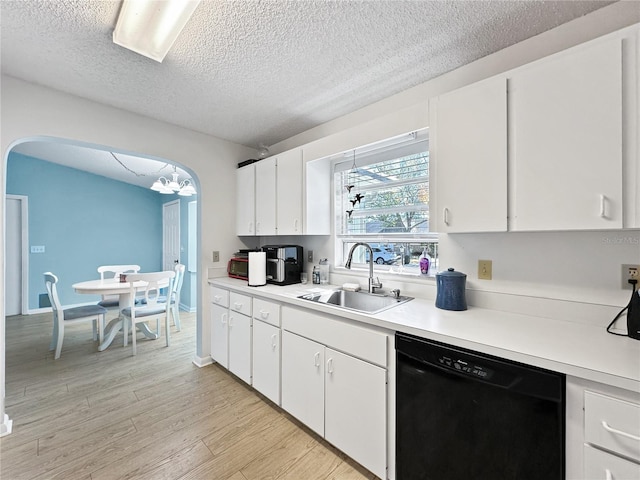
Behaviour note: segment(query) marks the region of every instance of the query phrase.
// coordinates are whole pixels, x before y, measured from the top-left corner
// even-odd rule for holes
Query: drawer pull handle
[[[213,297],[215,303],[220,303],[221,299],[221,296],[217,295],[215,297],[214,295],[214,299]]]
[[[640,437],[611,427],[606,421],[602,421],[602,425],[604,429],[611,433],[626,437],[636,441],[640,441]]]
[[[605,469],[606,476],[606,480],[614,480],[613,476],[610,470],[609,469]]]
[[[234,304],[234,309],[237,310],[241,310],[243,305],[242,303],[236,302]]]
[[[269,313],[270,312],[261,310],[260,313],[262,319],[267,319],[269,317]]]

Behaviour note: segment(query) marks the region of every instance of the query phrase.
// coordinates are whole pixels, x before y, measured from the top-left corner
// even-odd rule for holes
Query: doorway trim
[[[28,211],[28,196],[22,195],[6,194],[4,199],[10,199],[20,201],[21,225],[20,245],[21,251],[21,315],[29,314],[29,305],[28,301],[29,291],[29,234]],[[5,283],[5,300],[6,298],[6,281]],[[5,206],[5,219],[6,217],[6,204]]]

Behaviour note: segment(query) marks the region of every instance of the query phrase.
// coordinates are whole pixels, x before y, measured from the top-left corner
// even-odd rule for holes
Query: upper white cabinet
[[[461,232],[583,230],[632,228],[640,226],[640,210],[637,199],[640,182],[639,140],[640,80],[640,43],[638,26],[626,29],[558,53],[488,79],[442,95],[430,101],[432,198],[431,208],[434,231],[448,233]]]
[[[430,103],[431,127],[430,136],[431,146],[432,210],[431,219],[434,231],[446,233],[463,232],[491,232],[507,230],[507,87],[505,78],[491,78],[432,99]]]
[[[255,235],[255,164],[251,164],[238,169],[236,175],[236,229],[237,235]]]
[[[256,216],[255,220],[256,224],[255,235],[275,235],[277,232],[276,228],[277,214],[276,205],[277,185],[276,181],[277,175],[277,157],[271,157],[255,163],[256,174],[255,193],[255,208]]]
[[[300,148],[281,153],[277,157],[277,178],[276,182],[277,190],[276,198],[277,214],[277,235],[299,235],[303,233],[302,215],[303,213],[303,175],[302,152]]]
[[[511,170],[512,174],[511,229],[520,231],[531,230],[557,230],[622,228],[623,107],[622,70],[622,40],[618,38],[585,46],[581,46],[539,61],[517,70],[509,78]]]

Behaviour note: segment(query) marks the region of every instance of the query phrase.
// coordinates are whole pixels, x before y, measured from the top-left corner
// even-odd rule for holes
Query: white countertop
[[[563,373],[569,375],[618,387],[640,393],[640,340],[608,334],[604,327],[492,310],[470,306],[467,311],[457,312],[438,309],[432,300],[415,299],[375,315],[363,314],[296,298],[317,288],[327,289],[339,287],[328,285],[298,284],[287,286],[268,285],[261,287],[249,287],[246,281],[223,277],[208,280],[210,284],[258,297],[330,314],[390,330],[404,332]]]

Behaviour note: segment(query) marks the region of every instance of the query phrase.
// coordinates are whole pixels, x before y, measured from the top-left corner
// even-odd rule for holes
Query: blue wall
[[[7,166],[7,194],[28,195],[29,215],[29,245],[45,245],[45,253],[29,253],[29,309],[38,309],[38,295],[46,292],[42,274],[50,270],[59,277],[59,296],[64,305],[98,301],[99,297],[76,294],[70,286],[76,282],[99,278],[96,270],[99,265],[116,264],[139,264],[142,271],[155,271],[162,268],[162,204],[174,198],[159,194],[150,190],[19,154],[10,153]],[[187,221],[181,214],[182,224]],[[184,294],[183,302],[190,297]]]

